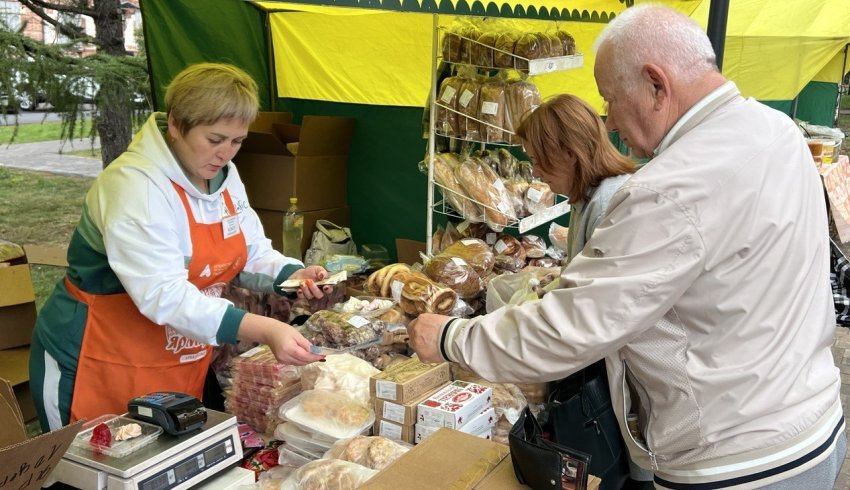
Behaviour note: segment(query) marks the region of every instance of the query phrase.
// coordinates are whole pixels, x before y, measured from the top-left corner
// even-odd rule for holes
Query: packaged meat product
[[[524,202],[526,208],[530,214],[534,214],[549,208],[555,204],[555,196],[547,183],[540,181],[532,181],[529,185]]]
[[[524,118],[542,104],[542,99],[538,89],[533,83],[524,80],[520,80],[508,84],[506,88],[506,92],[508,128],[511,132],[515,132],[519,127]],[[514,135],[510,142],[517,144],[521,141]],[[516,176],[517,171],[515,168],[512,176]]]
[[[337,459],[352,462],[376,470],[380,470],[384,468],[408,451],[410,447],[380,436],[356,436],[352,438],[339,440],[324,454],[323,459]]]
[[[443,254],[449,256],[462,258],[478,273],[479,277],[485,277],[492,270],[494,263],[494,256],[490,248],[483,240],[475,238],[466,238],[456,242],[451,246],[445,249]]]
[[[425,265],[424,270],[425,274],[431,279],[456,291],[461,298],[471,298],[477,296],[481,291],[483,287],[480,277],[473,267],[462,258],[445,254],[441,254],[431,258]]]
[[[119,458],[127,455],[152,443],[163,433],[163,429],[158,426],[126,417],[107,413],[92,420],[83,425],[83,429],[74,438],[71,444],[82,451]],[[115,437],[121,428],[130,425],[137,425],[140,430],[138,436],[122,440]]]
[[[478,141],[482,140],[480,125],[478,121],[480,104],[479,100],[482,83],[477,79],[466,79],[461,86],[457,101],[457,111],[459,112],[458,123],[459,130],[457,136],[461,138]]]
[[[515,58],[513,54],[515,50],[515,45],[519,35],[513,31],[506,31],[499,34],[496,39],[494,45],[493,66],[497,68],[514,68]]]
[[[451,206],[462,216],[466,219],[475,222],[484,222],[484,212],[481,206],[469,199],[463,187],[458,181],[455,175],[455,170],[460,164],[456,154],[451,153],[442,153],[434,156],[434,179],[440,186],[440,192]]]
[[[482,123],[480,126],[482,141],[494,143],[506,142],[506,138],[503,129],[506,123],[506,99],[505,94],[506,84],[500,80],[491,80],[486,83],[482,84],[479,95],[479,118]]]
[[[494,32],[486,32],[481,34],[476,43],[473,43],[471,47],[471,63],[476,66],[488,68],[494,66],[494,54],[493,47],[495,46],[498,34]]]
[[[541,237],[534,235],[523,235],[520,240],[522,246],[525,251],[528,258],[540,258],[545,256],[546,252],[546,246],[545,242]]]
[[[485,207],[485,221],[490,228],[495,231],[502,231],[516,216],[508,193],[498,174],[485,164],[474,158],[466,158],[455,170],[456,177],[468,195]]]
[[[517,69],[525,70],[529,69],[528,60],[538,59],[542,57],[543,47],[540,37],[534,33],[525,33],[516,42],[514,49],[514,53],[517,57],[515,63]],[[547,52],[549,47],[547,41]]]
[[[335,312],[330,310],[323,310],[313,314],[303,325],[310,331],[321,335],[324,342],[313,342],[314,344],[329,347],[347,347],[366,344],[380,339],[385,327],[382,321],[375,319],[369,319],[356,314]]]
[[[460,77],[455,76],[446,78],[442,81],[437,99],[439,104],[435,109],[435,130],[440,134],[451,137],[459,135],[458,126],[458,117],[456,112],[457,108],[457,101],[464,79]],[[442,105],[448,108],[440,107]]]
[[[374,421],[374,411],[362,403],[349,397],[344,394],[330,391],[313,389],[306,391],[281,406],[279,412],[280,417],[299,426],[303,430],[312,431],[330,438],[337,439],[351,437],[361,434],[371,426]]]
[[[555,32],[555,34],[561,41],[563,47],[564,55],[576,55],[576,45],[573,36],[565,31],[560,30]]]
[[[436,283],[420,272],[412,272],[402,289],[400,301],[400,306],[405,313],[415,317],[422,313],[434,313],[446,315],[452,311],[458,298],[457,294],[454,290]]]
[[[379,472],[361,465],[337,459],[320,459],[308,463],[295,470],[283,483],[280,488],[300,490],[355,490]]]

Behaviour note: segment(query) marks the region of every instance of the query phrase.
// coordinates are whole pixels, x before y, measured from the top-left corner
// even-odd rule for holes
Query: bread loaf
[[[515,213],[518,218],[522,218],[528,216],[529,214],[525,207],[524,201],[529,185],[527,181],[517,178],[516,178],[503,181],[510,196]]]
[[[422,313],[435,313],[445,315],[450,314],[457,300],[457,294],[452,289],[439,285],[420,272],[411,272],[409,277],[402,290],[399,305],[406,314],[415,317]]]
[[[527,70],[529,67],[528,60],[536,59],[540,58],[543,51],[543,47],[539,37],[534,33],[528,33],[521,36],[516,42],[514,49],[514,54],[519,57],[515,60],[516,68],[519,69],[523,69]],[[547,52],[548,50],[548,42],[547,44]]]
[[[538,38],[540,45],[540,50],[538,56],[535,58],[530,58],[533,59],[546,58],[554,56],[552,55],[550,37],[546,34],[542,32],[538,32],[534,34]]]
[[[562,43],[560,38],[554,33],[547,33],[546,36],[550,46],[549,55],[551,57],[557,57],[564,56],[565,54],[563,43]]]
[[[434,165],[434,179],[441,187],[440,192],[452,207],[462,216],[466,219],[475,222],[484,222],[484,213],[482,207],[468,199],[466,192],[455,176],[455,171],[459,164],[457,157],[451,153],[442,153],[435,156]]]
[[[494,47],[499,34],[492,32],[488,32],[482,34],[472,46],[472,64],[477,66],[490,68],[494,66]]]
[[[519,36],[515,33],[509,30],[498,35],[495,41],[493,59],[493,66],[497,68],[513,68],[515,60],[514,51],[516,42]]]
[[[456,242],[442,251],[443,255],[462,258],[475,270],[479,277],[484,278],[492,271],[494,264],[494,255],[487,244],[483,240],[474,238],[466,238]]]
[[[520,240],[528,258],[541,258],[545,256],[546,250],[546,246],[545,242],[541,237],[534,235],[523,235]]]
[[[460,55],[462,40],[459,34],[453,31],[446,30],[444,34],[442,45],[442,56],[444,61],[449,62],[456,63],[461,61]]]
[[[479,141],[481,140],[480,126],[477,120],[479,116],[479,102],[481,82],[475,79],[467,79],[461,86],[460,94],[458,95],[457,106],[457,110],[460,114],[458,118],[458,124],[459,130],[457,136],[461,138]]]
[[[468,195],[484,206],[486,224],[494,231],[501,231],[516,217],[509,195],[498,175],[487,165],[474,158],[467,158],[455,170],[456,177]]]
[[[534,214],[549,208],[555,204],[555,196],[547,183],[540,181],[532,181],[529,186],[524,203],[529,213]]]
[[[539,91],[535,85],[527,81],[519,81],[508,84],[506,88],[506,100],[508,107],[508,116],[507,129],[514,133],[524,118],[542,104],[542,100]],[[512,136],[510,143],[520,143],[519,139],[513,135]]]
[[[497,240],[493,247],[498,257],[499,255],[513,257],[519,262],[525,263],[526,257],[526,253],[519,239],[511,235],[501,235]]]
[[[491,80],[481,86],[479,98],[480,103],[479,118],[482,122],[481,127],[482,141],[494,143],[500,143],[506,141],[503,129],[505,125],[506,112],[505,93],[506,84],[497,80]]]
[[[481,35],[481,31],[477,27],[469,26],[461,29],[460,33],[462,37],[460,49],[460,63],[472,63],[473,57],[473,49]]]
[[[563,47],[564,55],[572,55],[576,54],[576,47],[574,38],[570,34],[565,31],[560,30],[555,32],[555,34],[561,41]]]
[[[480,277],[473,267],[463,259],[459,257],[450,256],[446,254],[441,254],[431,258],[425,265],[424,271],[427,276],[434,281],[447,286],[457,292],[460,297],[467,299],[477,296],[481,291],[483,286]]]
[[[448,77],[442,81],[437,101],[440,105],[435,108],[435,128],[438,133],[446,136],[453,137],[458,135],[458,117],[456,112],[457,108],[457,101],[464,79],[460,77]],[[441,105],[447,107],[448,109],[441,107]]]

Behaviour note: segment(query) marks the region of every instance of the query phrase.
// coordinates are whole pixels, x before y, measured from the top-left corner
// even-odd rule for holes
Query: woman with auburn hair
[[[554,192],[568,196],[571,206],[568,239],[567,263],[580,253],[604,215],[613,194],[636,170],[636,163],[618,151],[610,141],[604,124],[595,110],[580,98],[569,94],[562,94],[549,99],[525,118],[517,130],[525,152],[533,164],[533,175],[546,182]],[[590,473],[602,477],[602,489],[618,489],[623,485],[632,467],[632,482],[628,488],[651,488],[652,475],[631,464],[611,405],[604,360],[599,360],[582,370],[552,384],[550,402],[547,407],[549,428],[556,441],[591,454]],[[574,397],[595,398],[587,393],[594,390],[598,405],[579,418],[558,408]],[[581,401],[582,405],[593,402]]]

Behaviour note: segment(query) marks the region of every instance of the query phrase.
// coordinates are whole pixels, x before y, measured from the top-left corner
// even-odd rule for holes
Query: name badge
[[[240,229],[238,221],[238,215],[234,215],[232,216],[227,216],[222,219],[223,236],[225,240],[240,233]]]

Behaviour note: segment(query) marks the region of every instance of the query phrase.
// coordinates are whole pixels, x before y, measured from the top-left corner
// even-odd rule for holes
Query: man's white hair
[[[608,23],[594,43],[593,50],[597,53],[603,44],[612,49],[613,56],[610,60],[613,64],[613,73],[626,91],[630,91],[636,86],[641,67],[648,63],[655,64],[667,70],[669,74],[686,83],[693,82],[706,73],[712,71],[718,71],[715,54],[707,35],[697,23],[685,15],[671,8],[654,4],[643,4],[628,8]]]

